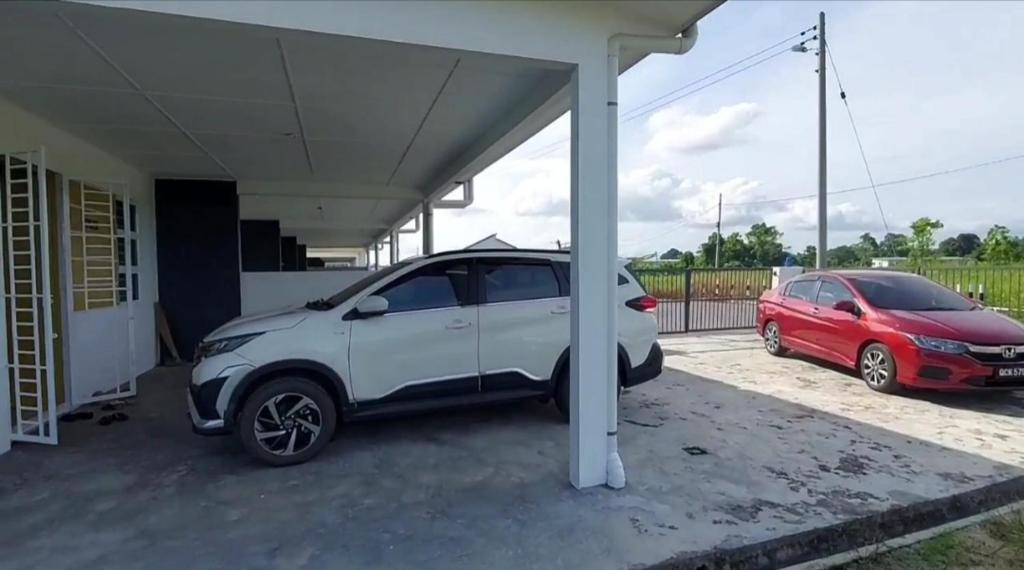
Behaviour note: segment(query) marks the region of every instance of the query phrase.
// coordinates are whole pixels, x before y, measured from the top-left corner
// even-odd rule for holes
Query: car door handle
[[[469,327],[472,323],[467,321],[457,320],[451,322],[447,324],[445,328],[449,330],[454,330],[463,329]]]
[[[568,307],[556,307],[550,311],[551,314],[556,315],[566,314],[570,312],[570,308]]]
[[[814,307],[811,309],[811,313],[814,315],[818,315],[820,312],[820,308],[816,307]]]

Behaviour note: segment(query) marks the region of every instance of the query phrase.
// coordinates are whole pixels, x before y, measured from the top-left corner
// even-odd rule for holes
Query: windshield
[[[880,274],[878,275],[848,277],[848,279],[866,300],[876,308],[891,310],[920,311],[966,311],[976,309],[976,305],[955,292],[920,276],[903,274]]]
[[[306,305],[308,308],[315,309],[321,307],[325,310],[336,307],[356,294],[372,284],[385,278],[410,264],[407,262],[399,262],[367,275],[346,287],[342,290],[324,301],[312,301]]]

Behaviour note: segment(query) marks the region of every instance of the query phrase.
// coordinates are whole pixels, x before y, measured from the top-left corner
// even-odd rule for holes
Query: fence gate
[[[40,150],[10,153],[3,156],[2,201],[0,220],[4,274],[0,279],[3,301],[0,314],[3,318],[7,342],[4,349],[10,349],[6,365],[7,388],[11,393],[12,440],[52,444],[57,444],[56,391],[54,371],[52,304],[49,263],[48,211],[44,151]]]
[[[654,268],[633,268],[632,272],[651,295],[658,299],[657,318],[660,333],[673,333],[754,328],[756,323],[756,302],[762,293],[772,287],[772,268],[683,269],[669,270]]]

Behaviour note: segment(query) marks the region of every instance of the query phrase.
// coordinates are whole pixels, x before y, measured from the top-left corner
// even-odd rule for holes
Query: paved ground
[[[754,543],[1024,475],[1024,403],[1018,396],[887,398],[876,396],[846,374],[797,359],[771,360],[758,349],[754,337],[718,336],[665,340],[668,366],[702,375],[673,370],[623,396],[620,435],[629,484],[625,490],[574,491],[567,483],[567,431],[551,406],[533,403],[349,426],[317,461],[291,468],[269,469],[250,462],[231,438],[199,438],[188,431],[183,398],[187,369],[159,369],[140,380],[140,401],[127,410],[132,420],[104,428],[91,423],[63,424],[60,448],[19,445],[0,462],[0,568],[144,568],[148,570],[220,568],[621,568],[655,563],[674,556]],[[683,447],[706,448],[708,455],[689,456]]]

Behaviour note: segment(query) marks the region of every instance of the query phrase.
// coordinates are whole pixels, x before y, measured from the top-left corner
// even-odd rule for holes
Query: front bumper
[[[982,363],[968,355],[957,355],[912,348],[895,355],[898,373],[900,383],[911,387],[928,389],[956,391],[988,390],[1017,390],[1024,389],[1024,377],[1012,378],[999,378],[996,371],[1000,368],[1024,366],[1024,364],[995,365]]]
[[[229,433],[229,430],[225,427],[223,418],[203,419],[199,413],[193,397],[193,391],[191,385],[187,395],[189,414],[192,424],[193,432],[200,435],[223,435]]]
[[[194,432],[205,435],[218,435],[230,432],[230,426],[225,420],[225,415],[231,395],[244,377],[254,368],[249,361],[234,353],[227,353],[201,360],[192,370],[192,378],[188,388],[187,399]]]
[[[660,375],[663,369],[663,365],[664,357],[663,352],[659,344],[656,341],[652,346],[647,358],[637,366],[627,370],[623,383],[623,387],[630,387],[635,386],[653,379]]]

